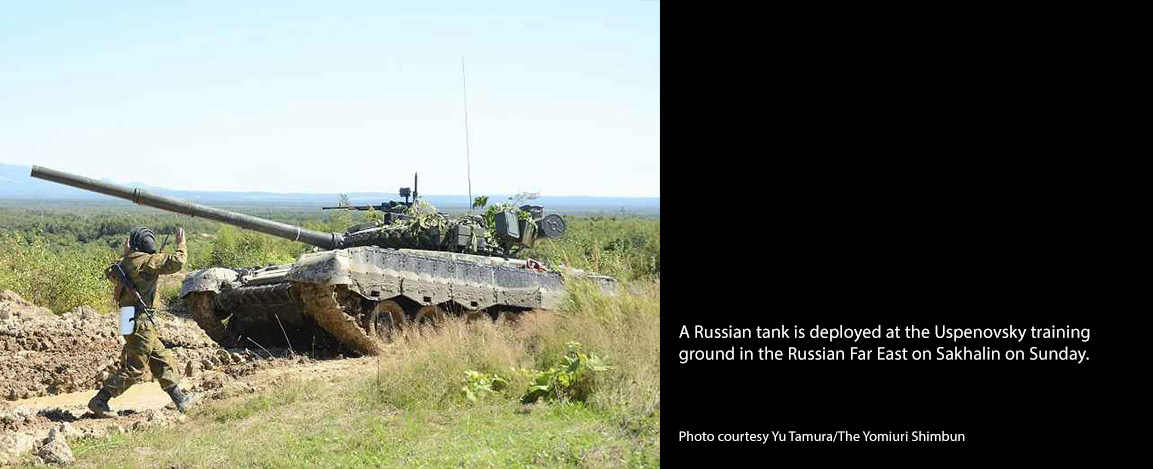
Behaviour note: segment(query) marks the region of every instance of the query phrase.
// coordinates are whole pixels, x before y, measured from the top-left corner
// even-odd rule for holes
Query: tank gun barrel
[[[340,249],[344,243],[343,234],[323,232],[243,214],[202,205],[189,201],[150,193],[142,189],[123,186],[33,165],[31,173],[33,177],[128,200],[134,203],[172,212],[210,219],[220,222],[327,249]]]

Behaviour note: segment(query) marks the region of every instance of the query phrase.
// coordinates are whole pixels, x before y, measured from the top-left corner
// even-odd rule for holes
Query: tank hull
[[[437,319],[448,315],[485,313],[493,318],[535,309],[554,309],[564,296],[566,275],[584,277],[610,292],[616,289],[615,279],[573,270],[565,273],[541,271],[528,261],[448,252],[396,249],[366,246],[304,254],[293,264],[248,271],[219,268],[204,269],[188,273],[181,291],[198,323],[217,341],[230,347],[259,336],[266,342],[308,348],[300,341],[315,342],[318,332],[322,342],[335,342],[358,354],[379,355],[394,332],[427,319]]]

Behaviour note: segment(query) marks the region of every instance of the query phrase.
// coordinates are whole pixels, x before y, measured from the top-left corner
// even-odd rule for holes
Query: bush
[[[52,245],[40,234],[24,235],[3,231],[0,235],[0,289],[10,289],[32,303],[48,308],[57,313],[67,312],[78,306],[86,305],[101,311],[115,309],[112,298],[113,284],[103,276],[104,269],[116,259],[116,252],[110,249],[97,247],[64,249]]]
[[[508,381],[497,373],[482,373],[470,370],[466,371],[465,384],[461,389],[466,398],[473,402],[477,402],[481,398],[501,391],[507,387]]]
[[[179,310],[183,310],[183,304],[180,295],[180,285],[158,285],[158,298],[159,306],[162,306],[164,310],[168,311]]]
[[[601,359],[594,354],[582,352],[579,343],[571,342],[567,345],[569,350],[560,366],[552,366],[543,371],[533,369],[515,368],[510,370],[510,376],[524,376],[530,380],[528,388],[521,396],[521,402],[528,404],[541,399],[585,402],[595,387],[595,374],[610,369]],[[482,397],[507,389],[508,380],[496,373],[483,373],[470,370],[466,371],[465,384],[461,389],[463,394],[472,402],[477,402]]]
[[[523,370],[532,378],[532,383],[521,399],[523,403],[531,403],[540,399],[551,400],[561,399],[585,402],[592,393],[595,386],[596,373],[611,369],[595,354],[582,352],[578,342],[569,342],[566,346],[568,350],[560,366],[551,366],[546,371],[532,370]]]
[[[211,267],[223,267],[238,268],[263,267],[268,265],[292,263],[301,254],[307,250],[303,245],[261,233],[239,229],[226,225],[221,225],[212,241],[208,246],[206,254],[194,257],[190,263],[189,269],[197,269]]]
[[[660,219],[601,217],[577,218],[567,217],[568,229],[563,238],[539,240],[534,247],[524,252],[529,257],[545,261],[551,265],[560,264],[613,276],[624,282],[636,280],[655,280],[660,278]]]

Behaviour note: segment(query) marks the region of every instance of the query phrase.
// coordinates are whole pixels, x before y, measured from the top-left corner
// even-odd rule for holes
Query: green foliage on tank
[[[536,239],[542,235],[537,229],[538,215],[543,217],[543,207],[524,205],[517,205],[536,197],[536,194],[522,193],[502,203],[487,206],[488,196],[479,196],[474,201],[473,210],[482,208],[484,212],[450,216],[438,211],[431,203],[419,199],[412,202],[392,202],[378,206],[353,207],[346,205],[337,207],[368,211],[368,223],[353,226],[344,235],[345,246],[375,246],[445,251],[510,257],[527,247],[531,247]]]

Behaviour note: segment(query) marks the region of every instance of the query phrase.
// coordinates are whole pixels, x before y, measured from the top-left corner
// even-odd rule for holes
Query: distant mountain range
[[[106,182],[141,188],[154,193],[185,199],[208,205],[242,205],[329,206],[336,205],[340,195],[335,193],[297,193],[198,191],[172,190],[134,182],[123,183],[105,179]],[[0,199],[47,200],[121,200],[100,194],[30,177],[31,166],[0,164]],[[545,206],[548,211],[561,213],[616,212],[650,214],[660,214],[660,197],[541,196],[530,203]],[[464,195],[422,195],[421,198],[444,210],[460,210],[468,208],[468,197]],[[360,192],[346,194],[353,205],[377,204],[390,200],[399,200],[397,193]],[[490,204],[508,200],[509,194],[494,194],[489,196]]]

